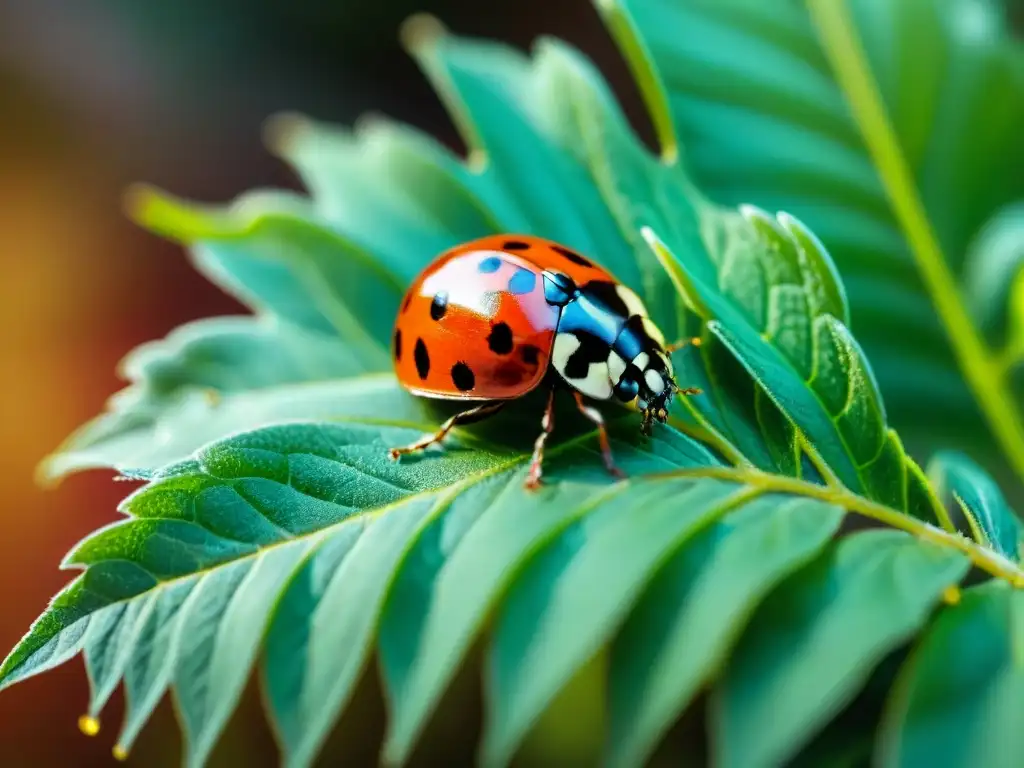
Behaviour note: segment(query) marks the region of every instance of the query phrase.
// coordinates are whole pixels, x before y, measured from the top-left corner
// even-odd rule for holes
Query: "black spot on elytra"
[[[520,241],[508,241],[503,244],[503,250],[516,251],[520,251],[527,250],[531,247],[528,243]]]
[[[520,347],[520,354],[521,358],[526,365],[536,366],[539,362],[540,349],[532,344],[525,344]]]
[[[446,312],[448,303],[448,293],[445,291],[439,291],[433,298],[431,303],[430,312],[431,318],[436,321],[440,320]]]
[[[484,259],[479,263],[478,268],[479,272],[487,274],[496,272],[500,267],[502,262],[501,259],[495,256],[491,256]]]
[[[552,249],[573,263],[585,267],[593,267],[593,263],[584,257],[575,252],[558,245],[553,245]]]
[[[576,379],[586,378],[591,363],[606,363],[610,352],[609,345],[597,336],[584,330],[578,330],[573,333],[580,342],[580,346],[568,359],[563,373],[567,378]]]
[[[510,279],[508,285],[508,290],[514,295],[523,295],[532,292],[536,286],[537,276],[534,272],[524,268],[520,268]]]
[[[513,348],[513,336],[510,328],[505,322],[499,322],[493,326],[491,332],[488,337],[488,344],[490,349],[497,354],[502,355],[510,353]]]
[[[468,391],[473,389],[475,385],[475,375],[469,366],[463,362],[458,362],[451,368],[451,377],[454,384],[459,391]]]
[[[414,350],[414,359],[417,370],[421,380],[425,380],[430,371],[430,361],[427,349],[425,344],[421,338],[418,338]]]
[[[402,337],[400,329],[396,329],[393,340],[393,350],[395,361],[401,361],[402,345]]]

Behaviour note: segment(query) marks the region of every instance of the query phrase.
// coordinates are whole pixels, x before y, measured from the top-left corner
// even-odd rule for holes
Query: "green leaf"
[[[300,647],[308,662],[304,675],[290,679],[277,672],[289,694],[271,702],[272,708],[299,722],[297,731],[281,729],[285,758],[290,765],[310,765],[351,693],[371,649],[375,627],[395,568],[421,528],[435,511],[440,500],[429,494],[413,497],[378,512],[379,518],[368,527],[337,567],[308,620],[311,624],[306,646]],[[267,667],[280,663],[280,656],[268,656]],[[278,650],[288,656],[301,649],[293,648]]]
[[[634,489],[627,504],[617,497],[569,527],[526,568],[511,591],[496,622],[496,638],[487,669],[493,726],[482,745],[482,765],[506,765],[526,731],[575,672],[609,640],[630,606],[660,565],[699,528],[747,500],[745,495],[731,496],[728,483],[678,481],[667,487],[663,484]],[[637,525],[632,511],[638,507],[645,510],[643,527]]]
[[[186,325],[163,341],[138,348],[122,362],[122,371],[132,384],[110,401],[111,411],[82,428],[42,467],[43,476],[52,479],[74,469],[108,466],[121,470],[150,470],[185,457],[206,442],[242,428],[300,418],[322,418],[346,413],[337,410],[301,412],[305,395],[296,392],[296,384],[322,382],[390,368],[389,348],[391,328],[403,288],[397,278],[350,241],[325,228],[305,206],[279,195],[255,194],[241,198],[229,212],[195,207],[149,192],[136,194],[135,214],[150,226],[186,242],[200,242],[196,258],[203,270],[260,312],[257,318],[218,318]]]
[[[1012,302],[1024,258],[1024,203],[1017,202],[999,210],[984,225],[971,243],[964,261],[964,297],[977,323],[993,346],[1004,345],[1004,352],[1013,355],[1020,351],[1018,344],[1023,340],[1020,335],[1024,327],[1019,305]]]
[[[106,696],[127,668],[130,692],[145,702],[129,708],[129,725],[120,744],[131,745],[137,714],[152,705],[153,692],[172,684],[189,736],[188,762],[202,764],[240,693],[271,615],[281,617],[269,631],[265,673],[284,746],[291,764],[309,764],[367,659],[387,589],[407,550],[418,540],[427,521],[480,498],[469,493],[453,496],[495,473],[504,473],[502,503],[491,501],[470,540],[443,574],[464,589],[446,603],[458,615],[445,616],[443,599],[437,605],[439,624],[427,623],[422,643],[427,655],[409,666],[410,703],[436,698],[458,660],[459,636],[466,645],[476,630],[467,585],[484,601],[492,594],[477,554],[503,544],[508,561],[493,553],[488,559],[493,579],[502,578],[507,566],[582,511],[563,505],[569,517],[553,515],[556,498],[608,492],[603,470],[584,459],[593,454],[567,442],[570,454],[555,463],[579,479],[546,491],[548,504],[537,504],[533,530],[524,512],[521,464],[527,456],[460,450],[456,440],[442,453],[402,468],[386,459],[386,445],[407,440],[416,433],[407,429],[354,425],[284,425],[210,444],[191,460],[168,469],[127,500],[123,509],[133,516],[86,539],[68,556],[68,564],[88,568],[6,662],[3,672],[5,683],[68,658],[52,649],[67,642],[102,649],[109,660],[113,632],[128,639],[116,649],[120,664],[113,668],[93,654],[89,666]],[[629,451],[638,434],[633,428],[630,443],[618,444],[624,468],[637,472],[714,462],[709,455],[682,435]],[[155,670],[153,629],[145,620],[173,591],[173,640],[160,644],[164,665]],[[439,652],[453,657],[447,669],[429,658]],[[97,580],[105,577],[120,589],[99,591]],[[304,615],[305,631],[292,620],[296,613]],[[390,627],[383,625],[381,642],[386,647]],[[451,486],[444,498],[430,490]],[[325,566],[333,571],[329,578],[316,572]]]
[[[879,766],[955,765],[981,765],[1010,768],[1024,761],[1024,735],[1020,727],[1020,703],[1024,698],[1024,667],[1020,661],[1024,629],[1024,592],[994,582],[964,591],[960,604],[946,607],[921,640],[893,692],[876,755]]]
[[[832,252],[849,288],[853,326],[876,371],[895,426],[919,451],[928,452],[946,444],[968,447],[987,441],[986,459],[1004,460],[1024,477],[1024,434],[1019,389],[1006,377],[998,350],[984,338],[992,323],[976,313],[982,327],[975,327],[957,285],[974,238],[998,211],[1024,198],[1024,147],[1018,139],[1024,120],[1024,46],[1010,31],[1001,3],[925,0],[820,2],[769,4],[753,0],[604,0],[598,4],[642,84],[667,157],[681,151],[683,164],[710,198],[727,205],[752,203],[768,210],[786,210],[808,224]],[[995,296],[983,286],[997,277],[966,276],[968,293]]]
[[[887,531],[873,531],[847,537],[817,561],[791,577],[758,609],[736,651],[711,707],[714,717],[712,729],[713,751],[723,766],[771,766],[785,761],[864,684],[873,666],[921,627],[946,588],[956,583],[966,572],[968,563],[961,555]]]
[[[946,451],[935,455],[928,464],[928,476],[940,497],[959,504],[968,519],[972,533],[976,539],[1010,559],[1020,563],[1024,546],[1024,529],[1015,513],[1008,505],[997,484],[974,462],[964,455],[957,452]]]
[[[614,642],[611,668],[609,762],[613,766],[641,765],[668,728],[708,679],[716,676],[753,609],[783,577],[805,563],[826,545],[842,520],[840,510],[811,500],[782,500],[772,494],[745,504],[698,534],[689,545],[680,549],[657,575]]]
[[[182,458],[207,441],[259,422],[298,417],[313,418],[335,412],[323,408],[333,395],[319,398],[310,382],[322,382],[321,392],[337,386],[332,380],[359,375],[367,366],[335,336],[270,318],[231,317],[197,321],[178,328],[165,339],[139,347],[122,362],[121,371],[133,384],[110,399],[110,411],[79,430],[39,470],[44,479],[54,480],[71,471],[99,467],[120,469],[155,468]]]
[[[174,638],[160,646],[170,667],[154,671],[152,632],[135,632],[118,654],[145,698],[172,681],[190,738],[189,762],[202,763],[232,708],[249,672],[268,617],[291,574],[299,568],[310,545],[326,533],[344,527],[353,513],[394,504],[409,504],[423,491],[448,483],[455,474],[471,475],[502,460],[501,454],[459,451],[456,443],[443,460],[426,459],[404,471],[386,459],[386,439],[397,443],[417,434],[410,429],[352,426],[298,425],[274,428],[209,445],[192,460],[170,468],[124,502],[130,518],[101,530],[85,540],[67,557],[67,564],[88,569],[70,586],[6,662],[2,675],[5,683],[58,663],[92,637],[117,632],[127,636],[144,606],[174,592]],[[358,515],[352,522],[367,526],[369,542],[402,519],[388,514],[375,527]],[[97,676],[105,683],[120,676],[118,670]],[[382,556],[370,543],[368,556]],[[91,669],[100,669],[93,655]]]
[[[246,433],[209,445],[188,461],[169,467],[124,502],[129,518],[88,537],[68,557],[67,564],[87,568],[0,668],[3,684],[50,667],[85,642],[98,691],[108,693],[124,673],[131,699],[120,746],[126,750],[163,689],[174,690],[188,739],[187,761],[194,766],[205,762],[261,649],[268,698],[288,765],[310,765],[378,642],[392,718],[384,758],[403,763],[462,659],[492,613],[496,613],[490,705],[498,724],[484,741],[486,763],[504,764],[552,696],[599,647],[609,642],[648,589],[663,589],[674,557],[706,558],[705,529],[734,529],[745,557],[771,532],[785,532],[775,558],[765,551],[740,587],[716,595],[734,601],[730,620],[709,622],[709,639],[728,637],[771,585],[822,547],[838,522],[838,508],[812,499],[836,498],[842,506],[862,503],[823,487],[720,464],[697,444],[667,427],[653,441],[642,441],[630,417],[627,431],[616,425],[613,449],[634,480],[610,485],[596,457],[590,432],[550,449],[550,485],[535,496],[523,488],[527,453],[508,453],[482,442],[470,451],[458,439],[412,463],[390,463],[386,447],[417,434],[409,429],[376,425],[287,425]],[[966,561],[937,529],[927,529],[947,547],[920,544],[905,532],[889,532],[881,547],[878,535],[857,534],[838,548],[902,554],[898,572],[904,591],[863,579],[835,586],[836,599],[863,610],[866,595],[889,594],[877,633],[907,631],[907,606],[958,579]],[[850,639],[849,659],[879,651],[870,633],[859,636],[838,625]],[[636,661],[649,667],[664,647],[654,643]],[[691,689],[712,667],[690,667]],[[631,556],[610,571],[606,564],[622,550]]]
[[[560,483],[558,487],[543,491],[540,500],[536,502],[522,486],[526,471],[512,475],[506,488],[491,500],[484,517],[476,521],[436,574],[429,614],[419,623],[413,611],[414,631],[393,612],[381,627],[382,662],[393,716],[383,754],[388,761],[402,762],[408,757],[417,736],[454,673],[457,662],[479,630],[495,596],[503,591],[508,579],[528,557],[576,519],[610,507],[628,511],[642,508],[638,499],[640,489],[629,489],[625,497],[617,495],[605,501],[608,491],[601,482],[601,468],[590,465],[583,476],[587,483]],[[668,441],[656,440],[644,454],[616,451],[624,470],[630,473],[714,463],[707,453],[676,434]],[[411,648],[417,654],[411,659],[405,655]]]
[[[84,649],[93,686],[93,714],[123,679],[128,706],[118,745],[125,753],[166,691],[178,700],[191,765],[205,762],[254,667],[259,667],[270,718],[287,765],[311,765],[375,655],[388,713],[383,759],[396,765],[410,760],[472,647],[484,648],[487,718],[478,748],[483,763],[507,764],[542,730],[557,733],[566,689],[607,662],[610,687],[588,686],[588,711],[611,713],[606,759],[620,766],[640,762],[705,687],[729,707],[712,721],[734,729],[778,692],[780,726],[770,734],[759,721],[738,749],[814,760],[800,745],[829,736],[838,707],[859,693],[882,656],[930,629],[930,609],[939,595],[952,602],[969,563],[979,576],[1024,585],[1020,568],[986,543],[958,534],[934,489],[893,430],[871,367],[848,326],[857,312],[823,243],[791,215],[710,203],[667,151],[657,158],[638,140],[598,72],[568,45],[545,39],[530,57],[500,44],[460,40],[422,17],[407,27],[407,42],[446,102],[470,150],[465,163],[416,131],[379,120],[344,131],[292,116],[271,126],[271,144],[300,174],[313,196],[259,191],[223,208],[197,206],[143,189],[133,198],[136,219],[188,246],[198,269],[254,309],[254,317],[202,321],[134,353],[125,367],[131,384],[47,464],[51,476],[87,466],[110,466],[145,483],[120,508],[126,517],[81,541],[64,566],[85,569],[56,599],[0,668],[0,688],[57,665]],[[488,423],[454,431],[442,445],[392,463],[387,450],[433,430],[457,407],[414,398],[390,374],[390,333],[402,289],[441,249],[496,230],[553,237],[596,258],[641,295],[668,338],[701,338],[675,355],[679,384],[705,390],[675,402],[668,422],[643,438],[635,411],[604,403],[613,452],[629,479],[613,483],[604,469],[593,425],[560,405],[540,492],[523,488],[544,392],[532,393]],[[768,642],[788,631],[807,639],[807,655]],[[876,736],[870,724],[853,726],[846,742],[860,748]],[[651,69],[639,85],[648,96],[660,91]],[[855,519],[888,527],[884,532],[856,532]],[[795,610],[792,624],[776,622],[778,605]],[[671,136],[665,113],[654,113],[660,136]],[[646,45],[634,39],[629,55],[643,55]]]
[[[188,742],[188,762],[197,765],[204,763],[238,701],[247,680],[273,606],[266,597],[277,595],[308,549],[309,542],[301,540],[295,543],[268,549],[249,562],[226,566],[209,576],[202,587],[201,606],[193,604],[179,636],[178,654],[181,660],[175,672],[174,687]]]
[[[135,640],[135,644],[128,656],[124,673],[126,712],[118,740],[118,747],[127,755],[144,725],[167,690],[174,667],[175,654],[172,650],[180,631],[182,617],[188,613],[182,611],[199,577],[191,577],[170,583],[152,595],[152,609]]]
[[[89,625],[83,641],[83,653],[91,689],[89,716],[97,717],[122,678],[131,648],[137,641],[138,634],[148,621],[154,602],[146,598],[132,603],[117,603],[97,613]]]
[[[654,232],[645,229],[645,236],[692,307],[706,320],[706,329],[728,348],[782,414],[810,439],[818,456],[843,486],[890,506],[950,526],[919,469],[905,453],[897,435],[886,425],[886,413],[869,363],[843,322],[845,302],[827,251],[799,222],[781,213],[775,221],[759,210],[744,206],[740,216],[719,216],[721,259],[717,281],[705,284],[686,262],[672,254]]]
[[[292,748],[302,739],[305,714],[300,706],[303,689],[310,666],[307,657],[319,605],[334,575],[364,532],[365,526],[353,521],[318,543],[314,552],[301,567],[297,569],[278,603],[276,617],[267,634],[265,658],[261,666],[268,704],[272,712],[279,742]]]

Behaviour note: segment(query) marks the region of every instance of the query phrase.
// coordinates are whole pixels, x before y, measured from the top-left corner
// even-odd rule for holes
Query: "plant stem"
[[[661,161],[667,165],[674,165],[679,159],[679,144],[664,85],[653,64],[649,51],[631,16],[620,0],[595,0],[595,4],[617,44],[640,90],[655,132],[659,146]]]
[[[716,466],[688,468],[657,473],[658,477],[710,477],[746,484],[763,490],[800,495],[830,503],[938,545],[953,548],[968,557],[975,566],[995,577],[1003,579],[1015,587],[1024,589],[1024,570],[998,553],[955,532],[948,532],[904,513],[862,497],[841,486],[829,487],[789,477],[770,474],[754,468]]]
[[[807,0],[810,14],[869,151],[933,303],[944,326],[960,368],[994,435],[1020,478],[1024,479],[1024,428],[1019,410],[1008,387],[1001,367],[977,332],[959,294],[957,283],[946,262],[889,119],[849,12],[843,0]]]

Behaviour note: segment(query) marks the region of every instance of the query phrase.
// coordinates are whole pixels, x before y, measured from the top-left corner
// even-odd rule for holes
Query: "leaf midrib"
[[[955,549],[967,556],[977,567],[1017,588],[1024,588],[1024,570],[995,552],[958,534],[950,533],[893,508],[872,501],[851,491],[843,486],[835,487],[817,485],[800,479],[768,473],[749,466],[734,467],[719,465],[683,468],[629,477],[609,485],[608,493],[627,487],[638,477],[647,482],[656,482],[684,477],[723,479],[761,492],[779,492],[818,500],[837,505],[848,513],[856,513],[938,545]],[[258,548],[251,553],[179,576],[161,580],[150,590],[109,604],[105,607],[129,602],[180,582],[198,578],[221,567],[259,557],[279,546],[301,546],[303,542],[312,547],[316,541],[351,523],[375,518],[407,503],[437,495],[439,508],[443,508],[460,493],[482,481],[523,464],[530,457],[525,453],[474,474],[451,486],[440,486],[410,494],[395,502],[358,512],[318,530],[300,534]],[[597,436],[597,430],[590,430],[551,448],[547,455],[554,456]],[[63,568],[76,568],[65,564]]]
[[[165,579],[153,577],[157,583],[147,591],[107,604],[104,608],[132,601],[166,587],[194,578],[199,578],[208,573],[222,567],[258,557],[267,552],[281,546],[299,545],[303,542],[312,542],[354,522],[375,518],[407,503],[437,495],[439,504],[445,504],[465,490],[486,479],[514,468],[527,460],[531,454],[523,453],[469,476],[457,483],[447,486],[439,486],[411,493],[398,500],[385,505],[359,511],[320,529],[304,533],[293,534],[288,538],[258,547],[254,551],[184,574]],[[546,452],[546,456],[555,456],[598,435],[596,428],[583,433],[552,447]],[[371,425],[380,425],[385,420],[373,419],[348,418],[341,421]],[[60,567],[64,570],[88,570],[92,564],[63,563]],[[610,484],[608,488],[625,487],[635,478],[627,478]],[[127,562],[138,567],[138,563],[121,558],[112,558],[101,562]],[[484,445],[490,444],[465,433],[459,436]],[[157,519],[132,516],[129,520]],[[639,477],[653,478],[653,473]],[[229,478],[236,481],[245,478]],[[211,476],[220,481],[225,479]]]
[[[844,486],[824,486],[792,477],[768,473],[755,468],[716,466],[709,467],[684,468],[651,474],[646,478],[713,477],[761,488],[766,492],[786,493],[827,502],[836,505],[850,513],[855,513],[939,546],[955,549],[968,557],[975,566],[993,576],[1009,583],[1013,587],[1024,589],[1024,568],[1002,556],[997,552],[965,537],[957,532],[949,532],[891,507],[878,503],[851,491]]]

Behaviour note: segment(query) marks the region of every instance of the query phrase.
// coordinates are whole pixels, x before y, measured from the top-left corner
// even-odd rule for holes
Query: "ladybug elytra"
[[[549,240],[524,235],[496,235],[477,239],[444,252],[425,268],[406,293],[398,313],[393,339],[394,367],[401,385],[415,395],[440,399],[475,401],[479,404],[448,419],[437,431],[407,446],[391,449],[392,459],[441,441],[454,426],[477,422],[499,411],[504,405],[545,383],[551,388],[525,485],[536,488],[541,478],[544,445],[553,428],[554,393],[559,387],[571,390],[580,412],[597,426],[604,462],[610,473],[622,477],[613,460],[603,418],[586,400],[634,402],[642,413],[641,431],[649,435],[653,421],[666,422],[668,406],[676,393],[699,394],[699,389],[677,387],[664,338],[638,296],[604,269],[578,253]]]

